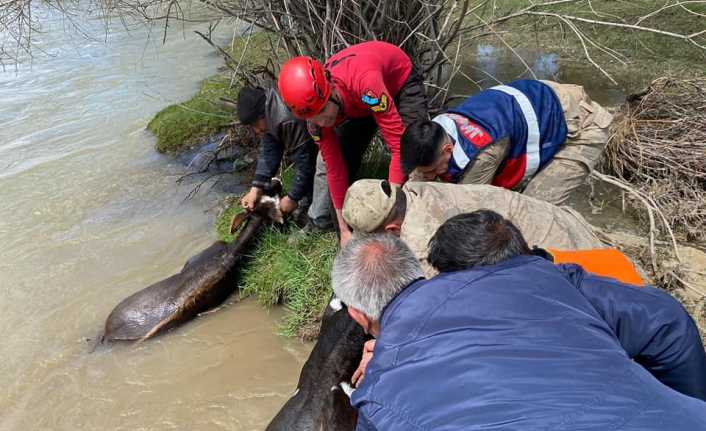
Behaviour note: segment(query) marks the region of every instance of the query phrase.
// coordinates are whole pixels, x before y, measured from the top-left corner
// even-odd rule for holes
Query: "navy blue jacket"
[[[652,287],[640,288],[586,273],[576,265],[556,265],[536,256],[520,256],[496,265],[446,274],[414,283],[400,293],[383,312],[381,331],[362,386],[352,394],[352,403],[359,409],[358,430],[543,430],[706,430],[706,383],[706,356],[695,324],[680,304],[668,294]]]

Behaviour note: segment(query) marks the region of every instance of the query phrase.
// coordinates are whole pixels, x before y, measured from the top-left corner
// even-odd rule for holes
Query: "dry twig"
[[[697,241],[706,241],[706,147],[706,78],[683,80],[661,78],[654,81],[645,92],[631,97],[623,107],[613,127],[613,136],[608,145],[604,157],[603,169],[628,183],[644,197],[648,198],[651,207],[661,209],[658,213],[664,224],[686,240]]]

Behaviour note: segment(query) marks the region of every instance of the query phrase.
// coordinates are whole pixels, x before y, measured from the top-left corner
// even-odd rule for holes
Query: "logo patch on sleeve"
[[[366,90],[361,98],[362,102],[370,107],[372,111],[378,113],[385,112],[388,108],[388,99],[387,95],[383,93],[379,96],[371,90]]]
[[[456,114],[448,114],[455,122],[459,131],[466,139],[474,144],[478,148],[482,148],[491,143],[493,138],[480,126],[464,116]]]

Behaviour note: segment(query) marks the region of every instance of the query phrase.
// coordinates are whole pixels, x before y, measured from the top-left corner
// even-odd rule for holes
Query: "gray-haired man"
[[[379,320],[386,305],[406,286],[416,280],[425,278],[419,261],[407,245],[395,236],[383,233],[368,235],[355,235],[340,251],[336,257],[331,274],[332,285],[336,297],[345,303],[349,314],[366,332],[374,337],[379,336]],[[351,378],[351,382],[355,385],[362,383],[366,367],[372,356],[375,345],[375,338],[365,343],[362,359],[360,365]]]
[[[362,326],[365,332],[377,337],[379,331],[379,319],[385,306],[406,286],[415,280],[425,278],[418,260],[406,244],[395,236],[384,234],[364,236],[356,236],[337,254],[331,275],[332,285],[336,296],[348,306],[348,311],[352,318]]]

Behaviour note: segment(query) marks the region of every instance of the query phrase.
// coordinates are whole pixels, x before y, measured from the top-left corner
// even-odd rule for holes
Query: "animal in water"
[[[357,412],[350,403],[350,395],[353,390],[348,383],[361,360],[364,342],[369,339],[358,324],[349,316],[346,307],[338,300],[334,298],[324,311],[319,338],[301,372],[296,390],[267,427],[265,431],[318,431],[323,430],[354,431],[357,419]]]
[[[143,341],[193,319],[197,315],[222,303],[237,288],[233,278],[245,254],[255,239],[262,226],[271,221],[282,222],[282,215],[278,207],[279,199],[271,196],[263,196],[259,205],[254,211],[235,218],[231,226],[231,231],[243,226],[236,238],[230,243],[218,241],[188,260],[180,272],[135,293],[120,302],[112,311],[106,321],[104,331],[98,342],[129,341]],[[281,185],[276,187],[281,191]]]

